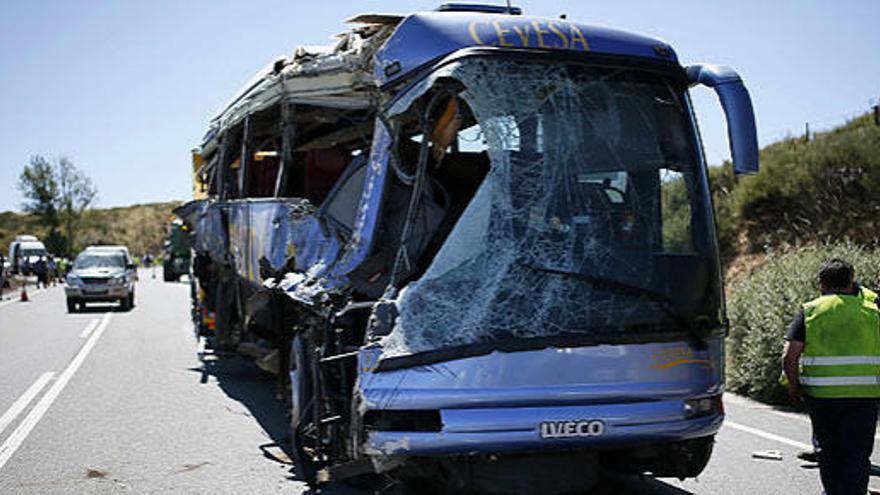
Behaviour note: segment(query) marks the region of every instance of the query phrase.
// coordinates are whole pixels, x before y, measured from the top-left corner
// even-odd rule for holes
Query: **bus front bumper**
[[[439,411],[440,425],[439,431],[386,431],[382,431],[368,430],[364,450],[366,454],[395,456],[475,454],[570,449],[617,448],[632,445],[673,442],[715,435],[722,424],[723,413],[690,418],[684,416],[685,405],[683,401],[670,400],[643,403],[514,408],[470,409],[452,409]]]

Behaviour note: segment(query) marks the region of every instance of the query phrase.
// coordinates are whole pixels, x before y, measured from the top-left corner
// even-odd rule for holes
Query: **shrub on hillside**
[[[783,403],[788,401],[787,392],[779,382],[781,371],[780,357],[785,331],[802,304],[817,297],[819,293],[817,273],[822,262],[833,257],[845,259],[854,265],[857,279],[863,286],[876,290],[880,283],[880,249],[871,249],[848,242],[834,244],[816,245],[794,248],[785,248],[768,253],[766,264],[747,277],[743,277],[731,286],[727,310],[731,325],[728,340],[727,381],[729,390],[766,402]]]
[[[880,186],[880,126],[875,125],[871,116],[865,115],[829,132],[819,133],[809,142],[793,138],[765,147],[761,152],[761,172],[755,176],[742,179],[736,190],[732,220],[738,224],[738,229],[745,232],[749,251],[757,252],[767,245],[778,245],[782,243],[805,243],[846,237],[857,242],[873,242],[880,227],[880,195],[876,194]]]

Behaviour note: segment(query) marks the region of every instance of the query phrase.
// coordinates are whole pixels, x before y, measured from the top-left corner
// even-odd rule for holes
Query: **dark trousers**
[[[867,490],[871,466],[870,458],[873,448],[879,401],[875,399],[854,399],[850,398],[832,399],[822,399],[807,397],[807,404],[814,434],[819,446],[819,465],[822,482],[826,495],[865,495]]]

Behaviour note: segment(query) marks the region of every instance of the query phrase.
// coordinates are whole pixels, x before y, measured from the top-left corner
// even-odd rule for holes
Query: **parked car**
[[[86,307],[86,303],[97,302],[119,302],[122,309],[129,310],[135,305],[134,266],[119,249],[102,249],[88,248],[78,255],[66,280],[67,284],[65,288],[68,312],[75,312]]]

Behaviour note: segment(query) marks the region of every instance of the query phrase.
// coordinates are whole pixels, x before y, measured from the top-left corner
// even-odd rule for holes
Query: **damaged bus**
[[[364,15],[351,20],[358,25],[329,49],[302,49],[262,71],[215,119],[198,152],[209,198],[186,205],[178,212],[196,232],[194,265],[202,314],[211,314],[215,347],[247,353],[278,376],[279,393],[290,406],[296,467],[311,483],[379,472],[403,481],[434,480],[454,488],[490,492],[565,492],[590,486],[599,467],[657,476],[694,477],[704,469],[723,418],[724,338],[727,328],[708,173],[688,89],[700,84],[715,89],[726,116],[735,172],[758,172],[755,120],[748,91],[733,69],[709,65],[682,66],[673,47],[658,39],[566,20],[530,17],[513,8],[456,4],[406,16]]]

